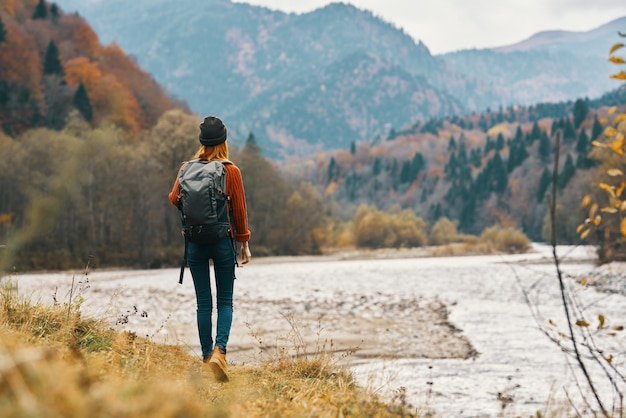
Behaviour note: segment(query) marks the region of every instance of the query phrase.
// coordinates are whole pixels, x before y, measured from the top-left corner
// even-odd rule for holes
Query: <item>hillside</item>
[[[616,84],[608,78],[613,69],[607,59],[609,50],[614,43],[617,33],[626,29],[626,16],[586,32],[558,31],[547,31],[538,33],[518,43],[491,49],[467,50],[443,55],[442,58],[469,77],[483,77],[501,86],[505,86],[506,98],[509,104],[529,105],[540,102],[557,102],[587,97],[593,99],[614,88]]]
[[[152,125],[165,110],[184,105],[173,101],[147,72],[143,70],[115,44],[101,45],[96,34],[85,20],[76,14],[65,14],[57,5],[35,0],[3,2],[0,11],[0,97],[0,125],[3,131],[11,135],[16,135],[29,128],[42,127],[57,129],[64,127],[71,112],[76,111],[87,121],[95,126],[104,122],[112,123],[133,135]]]
[[[200,114],[219,114],[229,121],[233,135],[241,141],[252,130],[268,155],[275,157],[341,147],[355,141],[368,140],[448,112],[457,115],[509,106],[598,97],[615,86],[609,82],[604,43],[610,43],[621,21],[616,21],[588,33],[559,33],[558,50],[544,49],[545,42],[536,41],[495,50],[472,50],[432,57],[426,45],[414,40],[400,29],[368,12],[339,2],[304,14],[291,14],[227,0],[191,0],[182,7],[173,2],[140,0],[129,4],[120,0],[96,1],[60,0],[59,4],[68,10],[77,10],[88,19],[104,42],[116,41],[172,93],[188,102],[192,110]],[[355,56],[366,56],[390,70],[361,73],[355,80],[341,76]],[[315,126],[340,126],[331,136]],[[551,35],[538,38],[555,39]]]
[[[288,152],[308,143],[328,148],[389,133],[390,127],[398,128],[414,121],[414,116],[440,116],[442,110],[466,113],[470,105],[483,106],[497,96],[478,87],[481,83],[467,80],[429,52],[426,46],[414,40],[401,30],[367,12],[342,3],[336,3],[307,14],[289,14],[226,0],[211,0],[207,8],[204,1],[194,0],[184,9],[171,2],[141,0],[130,5],[119,0],[88,3],[65,0],[58,3],[69,10],[76,9],[87,18],[105,42],[116,41],[160,82],[176,95],[186,100],[194,111],[201,114],[219,114],[229,121],[234,135],[244,139],[252,129],[261,145],[268,149],[286,148]],[[390,71],[368,70],[352,80],[341,74],[356,56],[367,56]],[[350,127],[336,132],[331,137],[301,126],[302,120],[312,120],[327,126],[340,126],[351,112],[357,113]],[[417,115],[411,115],[406,111],[397,112],[396,94],[386,88],[393,84],[404,89],[402,101],[413,108],[422,107]],[[310,93],[315,95],[330,82],[338,100],[313,97],[313,104],[308,101]],[[298,109],[299,118],[273,117],[284,109]],[[437,105],[429,107],[423,97],[436,98]],[[389,117],[375,113],[382,107],[389,107]],[[447,92],[446,86],[453,86],[455,93]],[[358,124],[361,120],[371,121],[365,126]],[[368,104],[374,96],[376,104]]]

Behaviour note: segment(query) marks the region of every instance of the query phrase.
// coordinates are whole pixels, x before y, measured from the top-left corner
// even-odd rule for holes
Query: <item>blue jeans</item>
[[[213,244],[200,244],[188,243],[187,262],[193,278],[197,304],[197,319],[198,329],[203,358],[209,357],[213,350],[212,327],[212,312],[213,308],[210,277],[210,267],[209,260],[213,260],[216,287],[217,319],[215,345],[225,351],[227,345],[232,323],[233,305],[233,291],[235,276],[236,255],[231,238],[227,237]]]

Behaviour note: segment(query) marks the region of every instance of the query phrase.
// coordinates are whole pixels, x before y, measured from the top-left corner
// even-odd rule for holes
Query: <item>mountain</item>
[[[623,32],[626,27],[626,17],[621,17],[605,24],[597,28],[586,32],[578,31],[561,31],[557,30],[540,32],[520,42],[510,45],[494,48],[492,49],[497,52],[507,52],[537,50],[541,50],[565,52],[569,52],[576,55],[606,57],[610,48],[618,40],[615,36],[619,31]]]
[[[540,32],[523,41],[510,45],[489,49],[475,49],[446,54],[441,56],[446,62],[470,78],[482,78],[502,87],[507,102],[523,105],[549,101],[554,102],[570,100],[583,97],[596,98],[615,87],[615,82],[609,78],[616,68],[607,61],[609,51],[612,45],[618,42],[617,32],[626,30],[626,17],[622,17],[592,30],[584,32],[562,31],[550,31]]]
[[[88,19],[104,43],[116,42],[172,94],[186,101],[194,112],[202,115],[217,114],[226,120],[235,139],[241,141],[252,131],[263,149],[275,157],[321,149],[346,148],[351,142],[368,140],[444,113],[462,115],[485,109],[598,96],[615,87],[608,78],[609,71],[604,48],[591,41],[575,46],[581,37],[603,39],[610,44],[615,38],[611,31],[622,23],[617,21],[589,33],[559,33],[558,49],[544,47],[548,43],[536,41],[500,49],[460,51],[456,53],[433,56],[424,44],[414,40],[402,30],[366,11],[344,3],[334,3],[309,13],[293,14],[226,0],[188,0],[183,3],[164,0],[137,0],[133,2],[118,0],[59,0],[58,4],[66,10],[76,10]]]
[[[127,2],[116,0],[84,3],[72,0],[63,0],[58,3],[67,10],[77,10],[90,21],[103,42],[116,42],[129,53],[169,91],[183,99],[199,114],[219,114],[227,121],[233,133],[244,139],[252,128],[258,141],[264,148],[293,150],[304,145],[331,147],[343,147],[352,142],[387,134],[390,128],[403,126],[419,117],[427,118],[440,115],[442,111],[467,112],[470,93],[485,103],[474,82],[469,85],[462,75],[448,69],[443,61],[431,55],[426,46],[414,40],[401,30],[367,12],[343,3],[335,3],[307,14],[289,14],[226,0],[188,0],[184,6],[163,0]],[[342,71],[367,56],[382,67],[361,74],[358,78],[330,74],[335,69]],[[349,126],[329,136],[303,126],[302,120],[313,121],[319,126]],[[310,95],[319,94],[322,83],[335,98],[316,98],[316,103],[327,107],[315,109],[308,100]],[[398,101],[398,92],[384,90],[392,84],[411,89],[402,92]],[[447,94],[443,87],[455,83],[458,94]],[[304,111],[294,119],[285,117],[285,110],[292,114],[297,110]],[[436,98],[439,103],[431,107],[425,98]],[[361,88],[346,94],[352,84],[358,84]],[[371,121],[368,125],[360,125],[361,120]]]

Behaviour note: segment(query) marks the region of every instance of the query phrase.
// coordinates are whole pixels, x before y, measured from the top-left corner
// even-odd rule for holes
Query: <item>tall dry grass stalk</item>
[[[129,332],[118,332],[100,320],[81,315],[79,300],[50,306],[33,304],[19,296],[14,283],[4,280],[0,289],[0,416],[5,417],[223,417],[363,417],[416,416],[416,411],[404,403],[383,400],[357,385],[351,374],[337,364],[331,351],[323,345],[309,353],[301,344],[278,350],[257,364],[230,364],[230,383],[216,383],[201,361],[179,346],[158,344]]]

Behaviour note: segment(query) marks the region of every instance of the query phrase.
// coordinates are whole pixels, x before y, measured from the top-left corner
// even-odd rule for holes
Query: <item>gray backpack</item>
[[[229,197],[226,193],[226,169],[222,161],[210,161],[197,159],[188,162],[182,169],[179,175],[179,192],[180,196],[179,205],[184,236],[187,241],[197,243],[213,243],[230,235],[230,219],[228,211]]]
[[[226,169],[223,161],[211,161],[196,159],[188,162],[181,170],[179,176],[179,192],[180,198],[178,206],[180,213],[183,233],[185,240],[185,254],[182,261],[179,284],[182,281],[187,254],[187,242],[206,244],[215,243],[228,236],[232,237],[229,212],[229,197],[226,193]]]

